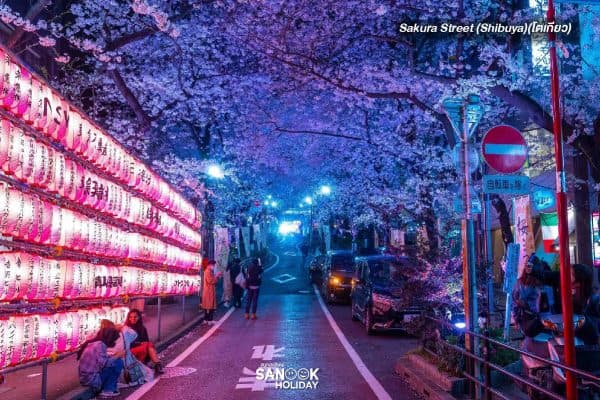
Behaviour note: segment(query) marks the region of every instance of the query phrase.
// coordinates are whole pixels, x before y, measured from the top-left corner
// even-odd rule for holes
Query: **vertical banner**
[[[395,248],[400,248],[404,247],[405,241],[405,234],[403,230],[397,229],[391,229],[390,234],[390,245]]]
[[[258,224],[253,224],[253,236],[256,250],[259,251],[261,250],[262,242],[260,225]]]
[[[250,257],[251,254],[250,249],[250,227],[242,227],[241,230],[242,239],[244,244],[245,253],[245,257]]]
[[[515,235],[515,243],[520,244],[519,262],[518,264],[517,277],[520,277],[525,267],[528,256],[535,252],[535,248],[532,224],[531,219],[531,212],[529,195],[524,196],[520,196],[513,199],[513,200]]]
[[[223,294],[222,301],[229,301],[232,295],[232,291],[231,280],[229,276],[229,272],[225,270],[228,263],[229,249],[229,234],[227,228],[215,227],[215,259],[217,262],[218,271],[223,272]]]
[[[323,225],[323,237],[325,244],[325,248],[327,254],[331,249],[331,231],[329,226],[327,225]]]
[[[512,304],[512,291],[517,279],[517,271],[519,262],[520,246],[519,244],[509,243],[507,247],[507,252],[505,266],[505,272],[503,286],[503,291],[507,294],[506,299],[504,326],[504,339],[508,341],[510,336],[510,328]]]

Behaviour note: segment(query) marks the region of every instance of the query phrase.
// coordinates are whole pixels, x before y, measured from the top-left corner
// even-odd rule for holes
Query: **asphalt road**
[[[405,381],[394,373],[394,363],[402,355],[416,346],[416,339],[396,334],[382,334],[367,337],[362,324],[351,321],[348,305],[331,305],[326,308],[310,283],[294,243],[280,243],[276,250],[277,258],[274,266],[267,266],[259,299],[258,320],[243,319],[244,310],[228,310],[217,315],[219,323],[213,327],[204,326],[192,332],[169,349],[165,356],[171,362],[164,377],[137,390],[129,389],[120,396],[129,400],[174,399],[188,400],[203,399],[364,399],[388,398],[406,400],[419,398],[408,386]],[[327,313],[335,323],[333,327],[329,320]]]

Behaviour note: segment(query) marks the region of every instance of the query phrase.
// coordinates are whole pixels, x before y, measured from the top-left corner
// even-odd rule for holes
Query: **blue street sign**
[[[471,199],[471,213],[476,214],[480,214],[482,211],[481,203],[478,197],[476,196],[472,196]],[[454,211],[458,213],[460,213],[464,212],[463,204],[464,202],[463,198],[458,197],[454,197]]]
[[[555,195],[554,191],[547,189],[540,189],[533,192],[533,202],[536,210],[540,211],[555,206]]]
[[[529,194],[530,190],[530,182],[529,177],[521,175],[485,175],[483,178],[483,193],[490,194],[501,194],[514,195]]]

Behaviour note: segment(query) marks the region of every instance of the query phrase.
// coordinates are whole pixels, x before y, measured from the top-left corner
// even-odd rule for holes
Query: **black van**
[[[356,257],[355,270],[352,284],[351,301],[351,315],[353,320],[362,321],[368,334],[372,334],[376,330],[396,329],[404,330],[406,323],[421,315],[424,307],[418,305],[406,304],[406,299],[401,295],[406,281],[406,270],[409,262],[409,258],[390,255],[374,255],[376,256]]]

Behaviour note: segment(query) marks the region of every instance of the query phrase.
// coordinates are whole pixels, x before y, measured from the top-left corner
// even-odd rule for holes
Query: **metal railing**
[[[426,318],[453,331],[459,331],[461,335],[469,335],[482,341],[483,343],[483,357],[475,354],[471,351],[459,346],[450,343],[443,339],[438,340],[442,345],[459,353],[467,358],[480,364],[483,369],[483,380],[463,370],[461,374],[471,382],[483,390],[483,395],[486,400],[491,400],[493,395],[505,400],[512,400],[501,392],[495,389],[492,385],[491,371],[495,370],[511,379],[524,385],[554,400],[565,400],[565,397],[559,394],[539,385],[523,376],[514,373],[502,367],[491,362],[490,358],[492,345],[523,355],[544,363],[551,367],[556,367],[566,371],[570,371],[579,378],[583,378],[600,388],[600,377],[592,374],[587,371],[582,370],[568,366],[560,362],[554,361],[523,350],[506,343],[489,337],[487,329],[483,334],[464,329],[458,329],[446,321],[428,316]],[[423,345],[423,350],[436,357],[440,355]],[[470,397],[474,397],[475,393],[473,392]]]

